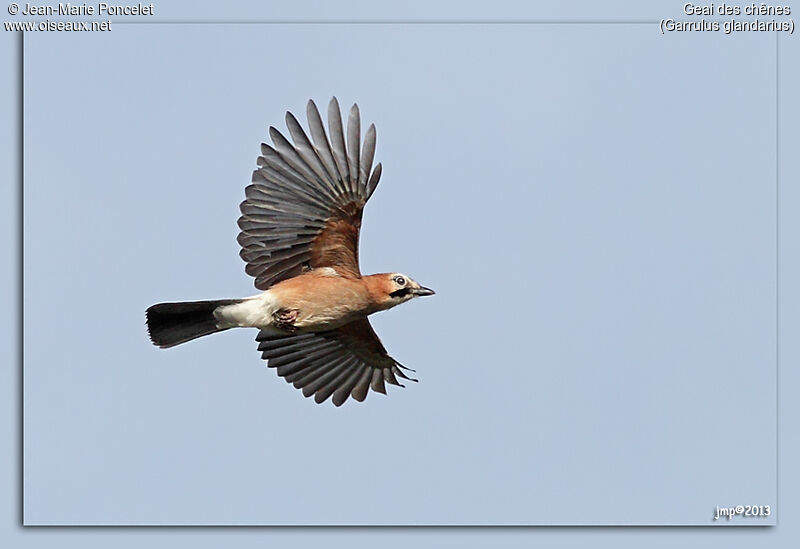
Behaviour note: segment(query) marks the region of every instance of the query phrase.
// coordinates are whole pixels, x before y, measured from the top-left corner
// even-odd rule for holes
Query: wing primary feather
[[[268,191],[280,196],[304,198],[314,198],[315,204],[329,211],[330,203],[337,200],[335,196],[326,185],[318,183],[306,175],[298,168],[296,163],[287,162],[281,152],[266,145],[262,149],[262,156],[258,158],[262,167],[258,170],[266,180],[275,180],[281,187],[267,187]]]
[[[289,248],[293,248],[305,245],[313,240],[312,238],[297,238],[288,243],[284,240],[273,241],[269,240],[257,240],[250,243],[246,241],[247,233],[243,232],[237,239],[242,246],[240,254],[247,262],[256,261],[264,255],[276,251]]]
[[[249,199],[240,204],[240,212],[252,220],[257,221],[265,225],[270,224],[280,227],[303,227],[314,228],[319,230],[324,229],[325,225],[318,217],[308,212],[292,211],[286,208],[279,208],[267,202]]]
[[[295,148],[299,155],[314,172],[317,176],[334,194],[336,190],[326,169],[308,137],[300,124],[291,112],[286,112],[286,119],[287,126],[295,144]]]
[[[372,377],[370,385],[373,391],[381,393],[386,395],[383,373],[382,369],[378,368],[374,368],[372,373]]]
[[[336,378],[344,371],[346,371],[346,363],[349,358],[348,356],[344,356],[332,361],[325,366],[325,371],[321,373],[318,377],[310,381],[302,387],[303,394],[305,397],[309,397],[325,386],[329,382]]]
[[[312,385],[328,375],[331,369],[330,360],[320,361],[315,363],[314,367],[308,370],[302,375],[295,378],[293,385],[296,389],[305,389],[307,386]],[[316,391],[311,391],[308,395],[304,390],[303,393],[306,398]]]
[[[288,335],[278,335],[266,330],[260,330],[256,337],[256,341],[267,341],[279,343],[290,341],[299,341],[313,339],[317,337],[314,333],[300,333]]]
[[[386,382],[396,386],[405,387],[405,385],[399,383],[390,368],[383,368],[384,378]]]
[[[354,196],[364,198],[359,185],[360,177],[359,163],[360,135],[360,112],[356,103],[351,108],[348,118],[347,131],[347,151],[350,179],[350,188]]]
[[[398,366],[402,369],[408,371],[412,372],[416,372],[416,370],[409,368],[403,365],[396,360],[392,358],[391,360]]]
[[[324,209],[329,209],[330,201],[335,201],[335,197],[325,188],[320,188],[314,185],[310,185],[304,180],[303,176],[286,163],[277,151],[268,145],[262,143],[262,154],[259,158],[259,163],[262,167],[254,172],[264,179],[282,186],[286,190],[292,191],[294,195],[312,200],[314,204]],[[253,183],[260,184],[254,174]]]
[[[342,383],[346,381],[351,374],[354,366],[357,362],[355,358],[349,357],[343,365],[344,367],[337,376],[318,390],[315,395],[315,402],[319,404],[326,400],[340,387]]]
[[[336,407],[341,406],[348,398],[353,388],[360,378],[364,370],[368,370],[368,367],[359,361],[345,381],[341,383],[339,387],[335,391],[333,395],[333,402]]]
[[[366,192],[376,148],[376,130],[374,124],[371,124],[366,132],[361,153],[361,158],[359,166],[359,189]],[[367,193],[364,193],[365,198]]]
[[[292,256],[280,259],[274,263],[270,261],[266,269],[254,276],[280,277],[284,271],[298,268],[302,271],[311,258],[311,253],[300,249],[292,255]]]
[[[302,369],[285,376],[284,379],[288,382],[292,384],[295,388],[300,389],[324,372],[326,368],[326,363],[312,362],[311,364]]]
[[[256,338],[258,345],[258,350],[262,352],[262,358],[266,360],[297,351],[302,351],[301,356],[298,360],[303,360],[309,351],[317,350],[327,342],[315,336],[317,334],[304,333],[293,335],[276,335],[272,331],[264,330],[260,330]],[[282,368],[289,368],[293,363],[278,367],[277,365],[267,362],[267,366],[272,367],[277,367],[279,372]]]
[[[270,359],[269,364],[270,367],[277,367],[288,363],[298,358],[304,358],[311,360],[325,356],[333,349],[339,347],[338,342],[328,341],[319,346],[310,353],[306,350],[298,351],[275,357]]]
[[[260,197],[295,205],[299,207],[300,203],[305,208],[312,208],[321,218],[327,216],[330,210],[325,201],[329,200],[324,194],[316,192],[313,188],[309,190],[308,186],[300,187],[296,180],[293,180],[294,176],[288,173],[288,167],[282,165],[276,166],[277,161],[260,156],[259,160],[263,167],[253,172],[251,187],[258,191]],[[279,158],[276,152],[272,152],[275,158]]]
[[[360,402],[364,401],[367,396],[372,376],[371,368],[367,367],[359,379],[352,391],[353,398]]]
[[[300,195],[291,191],[291,189],[276,189],[275,184],[270,182],[259,174],[257,183],[252,183],[245,188],[245,194],[247,201],[257,204],[268,204],[277,211],[293,214],[297,213],[306,216],[311,216],[321,222],[321,218],[329,214],[329,208],[324,208],[305,195]]]
[[[292,340],[287,342],[266,340],[259,342],[258,350],[262,352],[262,358],[271,358],[286,354],[300,350],[308,351],[313,350],[325,342],[318,339],[312,339],[311,341],[307,340]]]
[[[265,274],[266,270],[265,264],[279,259],[286,256],[286,254],[294,254],[294,250],[301,248],[305,245],[302,240],[296,244],[288,245],[283,241],[272,243],[266,240],[264,244],[255,242],[246,244],[239,253],[240,257],[248,263],[252,263],[254,267],[250,269],[256,277]],[[297,264],[303,267],[303,263]],[[238,241],[242,242],[241,237]]]
[[[260,224],[274,224],[281,227],[287,227],[315,228],[320,229],[324,228],[324,224],[311,214],[299,212],[295,213],[278,209],[268,203],[251,200],[246,200],[240,204],[240,210],[245,217]]]
[[[282,271],[298,267],[302,269],[311,257],[310,253],[299,247],[297,250],[287,250],[292,255],[277,255],[274,259],[272,254],[258,260],[254,260],[246,266],[246,272],[252,276],[257,277],[270,277],[280,275]]]
[[[417,382],[419,380],[408,376],[404,373],[395,365],[391,366],[391,370],[395,375],[407,380]]]
[[[330,353],[303,361],[298,361],[291,369],[285,368],[282,373],[281,367],[278,368],[278,374],[288,382],[294,383],[296,388],[300,388],[323,373],[330,365],[331,361],[336,361],[340,357],[336,354],[341,352],[337,350]]]
[[[349,191],[352,188],[350,182],[350,169],[348,163],[342,121],[338,101],[334,96],[329,103],[328,112],[328,123],[332,149],[335,162],[338,170],[342,177],[345,188]]]
[[[377,187],[381,176],[382,170],[382,164],[378,163],[373,171],[371,176],[367,185],[367,200],[371,197]]]
[[[286,382],[290,383],[314,369],[318,367],[317,363],[311,359],[300,358],[302,359],[297,359],[293,362],[277,367],[276,372],[279,377],[283,377]]]
[[[238,226],[250,236],[256,238],[260,238],[266,241],[293,240],[296,238],[309,237],[315,238],[319,232],[312,229],[305,229],[282,230],[276,227],[266,226],[252,221],[245,216],[241,216],[238,220]]]
[[[283,160],[292,168],[302,175],[306,179],[307,183],[334,196],[332,188],[315,173],[311,166],[308,165],[305,160],[295,148],[278,129],[272,126],[268,130],[275,149]]]
[[[338,194],[344,193],[346,190],[343,184],[343,175],[339,173],[321,117],[316,105],[312,100],[309,100],[306,111],[310,130],[314,145],[321,160],[335,185]]]

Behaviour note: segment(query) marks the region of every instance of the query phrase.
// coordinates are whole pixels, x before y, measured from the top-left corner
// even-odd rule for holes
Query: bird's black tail
[[[218,307],[238,303],[242,300],[230,300],[225,300],[167,303],[156,304],[148,308],[146,312],[147,326],[151,341],[160,348],[168,348],[207,335],[228,329],[218,327],[214,312]]]

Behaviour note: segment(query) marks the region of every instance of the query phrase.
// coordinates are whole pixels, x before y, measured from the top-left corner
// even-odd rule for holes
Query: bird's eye
[[[401,276],[398,276],[394,278],[395,282],[400,286],[404,286],[406,283],[406,282],[405,278]]]

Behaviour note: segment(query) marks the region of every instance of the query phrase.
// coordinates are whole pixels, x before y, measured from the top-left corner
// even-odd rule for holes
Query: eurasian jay
[[[258,327],[258,349],[277,374],[320,404],[332,396],[334,405],[341,406],[350,396],[362,402],[370,390],[386,394],[385,383],[402,386],[396,377],[417,381],[402,372],[407,369],[389,355],[368,321],[368,315],[435,293],[402,273],[385,273],[362,276],[358,261],[358,244],[363,208],[379,183],[381,163],[372,168],[376,142],[375,125],[368,127],[360,153],[360,115],[356,104],[349,112],[346,141],[338,102],[334,96],[328,107],[329,139],[314,101],[307,102],[307,114],[312,143],[294,116],[288,111],[285,119],[294,145],[272,126],[269,131],[274,147],[262,143],[262,153],[241,207],[239,242],[247,273],[255,277],[255,286],[264,293],[248,298],[156,304],[146,310],[147,328],[153,344],[165,349],[199,337],[237,327]]]

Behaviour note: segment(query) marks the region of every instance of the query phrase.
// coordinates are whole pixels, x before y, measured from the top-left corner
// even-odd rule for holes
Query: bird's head
[[[417,297],[424,296],[435,295],[434,291],[421,285],[406,275],[401,273],[383,273],[368,277],[371,293],[376,304],[380,310],[388,309]]]

